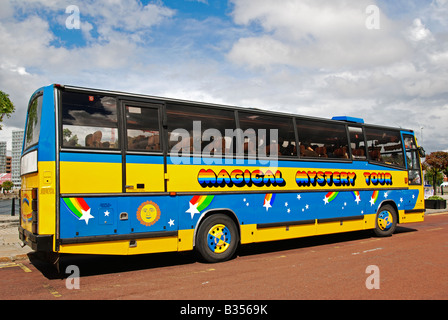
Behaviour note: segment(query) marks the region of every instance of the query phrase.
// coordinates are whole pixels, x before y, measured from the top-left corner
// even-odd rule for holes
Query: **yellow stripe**
[[[251,167],[242,165],[240,166],[217,166],[183,165],[168,165],[167,170],[170,178],[168,181],[168,192],[193,192],[238,191],[242,192],[247,191],[266,191],[266,193],[272,193],[280,190],[296,192],[314,190],[318,191],[323,190],[334,190],[335,192],[346,191],[357,191],[361,189],[373,189],[371,190],[398,188],[409,188],[408,184],[405,182],[408,177],[408,173],[404,171],[374,170],[365,170],[337,169],[337,165],[335,162],[335,169],[313,168],[279,167],[278,170],[282,172],[282,177],[286,183],[284,186],[264,186],[260,187],[252,186],[233,187],[225,186],[203,188],[198,181],[198,175],[201,169],[208,169],[213,170],[217,175],[223,169],[231,176],[232,171],[237,169],[242,171],[249,170],[249,171],[260,170],[264,173],[272,168],[266,167]],[[296,182],[296,175],[297,171],[324,172],[338,173],[345,172],[352,172],[356,174],[355,186],[337,186],[333,184],[331,186],[327,184],[320,186],[319,184],[307,186],[298,186]],[[374,185],[373,183],[367,184],[364,175],[365,172],[374,173],[390,173],[392,176],[392,185],[380,184]]]

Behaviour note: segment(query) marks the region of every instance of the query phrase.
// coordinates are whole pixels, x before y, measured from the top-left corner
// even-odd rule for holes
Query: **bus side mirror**
[[[425,158],[426,156],[426,155],[425,151],[423,147],[418,147],[418,151],[421,158]]]

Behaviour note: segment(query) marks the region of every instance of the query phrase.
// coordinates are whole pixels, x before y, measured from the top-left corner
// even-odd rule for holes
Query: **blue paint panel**
[[[43,93],[42,100],[42,104],[40,124],[41,124],[38,144],[28,149],[27,152],[34,149],[39,149],[38,156],[38,161],[55,161],[56,143],[55,135],[56,133],[55,102],[54,95],[54,89],[53,84],[49,86],[40,88],[34,92],[30,99],[30,103],[35,96],[35,95],[41,92]],[[26,136],[24,134],[23,143],[23,147],[25,147],[25,140]],[[28,115],[27,113],[26,124],[28,121]],[[27,129],[25,128],[25,134]]]
[[[111,197],[83,198],[91,210],[85,214],[87,218],[80,218],[65,204],[63,199],[61,199],[60,208],[60,232],[61,238],[70,238],[94,236],[109,235],[113,235],[136,234],[144,232],[177,231],[179,224],[176,207],[177,199],[164,196],[155,196],[150,197]],[[155,209],[155,218],[152,219],[145,216],[145,212],[151,213],[149,209]],[[120,220],[120,214],[124,212],[128,213],[128,220]]]
[[[164,160],[163,156],[143,155],[127,155],[126,158],[126,163],[133,164],[164,164]]]
[[[56,131],[55,100],[54,93],[54,89],[53,85],[44,88],[43,100],[42,105],[41,124],[39,141],[38,146],[39,150],[38,155],[38,161],[55,161],[56,145],[56,141],[55,137]]]
[[[188,229],[195,225],[201,215],[208,210],[215,209],[228,208],[237,214],[240,223],[249,224],[256,224],[321,219],[375,214],[382,202],[392,200],[397,204],[399,210],[411,209],[415,207],[419,192],[418,190],[380,190],[376,198],[374,191],[361,191],[358,196],[354,191],[339,192],[331,201],[327,192],[277,193],[272,203],[266,204],[266,194],[248,194],[216,195],[208,207],[197,213],[192,202],[193,196],[182,196],[179,200],[179,211],[180,229]]]
[[[288,160],[278,160],[278,164],[273,167],[286,168],[296,168],[299,170],[300,168],[313,169],[333,169],[337,168],[339,170],[384,170],[384,166],[374,164],[364,161],[343,162],[331,161],[327,162],[317,161],[310,161],[298,160],[294,161]],[[243,166],[254,167],[268,167],[269,163],[258,161],[260,160],[236,159],[229,159],[226,163],[226,159],[217,159],[218,162],[208,163],[205,161],[211,161],[211,158],[191,157],[173,157],[167,156],[167,165],[200,165],[202,166],[213,165],[234,166],[239,167]],[[387,171],[400,171],[405,169],[397,169],[388,167]]]
[[[122,154],[107,154],[93,153],[71,152],[65,152],[61,154],[61,161],[74,162],[82,162],[105,163],[122,163]],[[163,156],[137,155],[126,155],[126,163],[137,164],[163,164],[164,162]]]
[[[90,209],[90,216],[86,219],[81,219],[74,214],[61,199],[61,238],[69,238],[117,234],[121,235],[148,232],[172,231],[195,228],[201,216],[209,210],[218,209],[229,209],[236,213],[241,224],[258,224],[344,217],[375,214],[384,201],[391,200],[397,204],[399,210],[411,210],[415,207],[419,194],[419,190],[384,190],[378,191],[377,196],[373,191],[362,191],[357,194],[351,191],[340,192],[334,196],[324,192],[292,193],[278,193],[267,202],[266,194],[227,194],[215,195],[209,205],[199,211],[197,204],[193,203],[194,196],[164,196],[110,197],[84,198]],[[128,212],[128,220],[121,221],[119,215],[123,212]],[[157,214],[157,218],[151,218],[150,214]]]
[[[121,154],[100,154],[75,152],[71,153],[65,152],[60,154],[60,158],[62,162],[82,162],[105,163],[121,163],[122,159]]]

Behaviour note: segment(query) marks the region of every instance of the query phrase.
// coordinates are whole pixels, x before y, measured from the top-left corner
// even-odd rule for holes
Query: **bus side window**
[[[156,152],[162,150],[161,146],[159,125],[158,108],[151,108],[131,106],[126,105],[126,117],[128,150]]]
[[[349,126],[350,147],[351,147],[353,159],[356,160],[366,160],[367,158],[365,150],[365,143],[363,129],[362,127],[357,127]]]
[[[229,110],[217,108],[201,107],[190,105],[167,104],[166,108],[169,145],[169,152],[173,152],[179,155],[192,154],[200,154],[207,157],[222,158],[226,156],[233,156],[234,136],[226,136],[226,129],[233,133],[236,128],[235,114],[233,110]]]
[[[24,149],[27,149],[35,144],[39,141],[40,130],[41,126],[41,115],[42,107],[43,95],[40,95],[35,98],[30,105],[28,112],[28,116],[26,128],[25,140],[25,144]]]
[[[368,150],[369,160],[372,161],[386,164],[395,166],[404,167],[405,165],[404,161],[403,148],[401,140],[400,132],[394,130],[373,128],[365,127]]]
[[[240,127],[245,135],[244,148],[245,155],[253,156],[258,155],[259,157],[268,156],[289,157],[296,156],[297,152],[294,129],[292,118],[286,117],[267,115],[256,113],[238,111]]]
[[[300,157],[307,158],[343,159],[350,159],[348,144],[348,139],[345,127],[343,124],[334,123],[301,119],[297,119],[297,128],[299,137]]]
[[[115,98],[101,95],[90,95],[83,93],[79,93],[64,91],[62,93],[62,146],[70,148],[116,149],[119,149],[118,136],[117,105]]]

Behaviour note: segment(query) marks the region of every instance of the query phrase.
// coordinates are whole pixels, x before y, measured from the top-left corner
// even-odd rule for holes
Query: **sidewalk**
[[[20,260],[28,259],[28,253],[33,252],[33,251],[30,247],[26,246],[22,248],[22,243],[19,238],[18,233],[19,220],[19,216],[0,215],[0,262],[8,262]],[[448,208],[446,209],[426,209],[426,215],[448,212]],[[444,195],[443,198],[448,199],[448,195]]]
[[[27,246],[21,247],[21,242],[18,235],[19,217],[20,216],[0,215],[0,262],[7,262],[21,260],[28,258],[27,254],[33,250]]]

